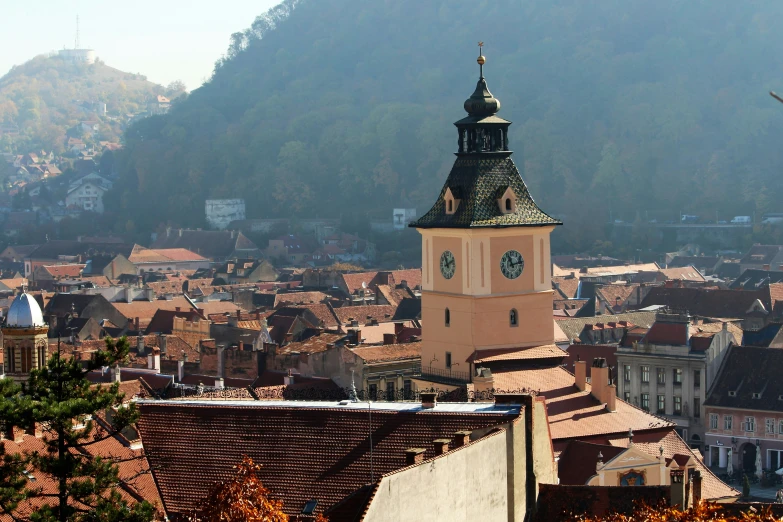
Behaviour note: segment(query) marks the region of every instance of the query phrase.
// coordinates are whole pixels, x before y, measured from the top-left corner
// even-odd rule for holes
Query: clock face
[[[442,253],[440,260],[440,269],[441,273],[445,279],[450,279],[454,276],[456,268],[456,262],[453,253],[447,250]]]
[[[524,267],[524,260],[521,254],[515,250],[509,250],[501,257],[500,264],[501,271],[504,276],[509,279],[517,279],[521,274]]]

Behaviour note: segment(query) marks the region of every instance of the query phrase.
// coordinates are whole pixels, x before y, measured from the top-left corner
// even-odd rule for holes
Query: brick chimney
[[[473,431],[467,430],[462,430],[464,431],[459,431],[454,434],[453,440],[454,448],[458,448],[467,445],[470,441],[470,437]]]
[[[591,382],[592,394],[599,402],[603,403],[607,402],[606,399],[607,390],[609,383],[609,369],[604,358],[595,358],[591,367]]]
[[[575,362],[575,385],[580,391],[584,391],[586,388],[586,361],[579,360]]]
[[[135,327],[136,332],[140,331],[140,324],[139,317],[135,317],[134,321]]]
[[[407,466],[419,464],[424,461],[424,456],[426,449],[422,448],[410,448],[405,450],[405,460]]]
[[[616,384],[611,384],[606,388],[605,399],[606,407],[607,411],[612,412],[616,412],[616,400],[617,396],[616,389]]]
[[[449,451],[449,445],[451,441],[450,439],[436,439],[432,442],[434,443],[435,451],[436,456],[444,454]]]
[[[436,401],[437,394],[434,392],[422,392],[420,393],[422,404],[422,409],[430,409],[435,407],[437,400]]]

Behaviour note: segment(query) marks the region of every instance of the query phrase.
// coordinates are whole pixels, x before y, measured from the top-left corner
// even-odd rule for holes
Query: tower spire
[[[484,45],[484,41],[479,41],[478,43],[479,51],[479,55],[477,59],[477,63],[479,64],[480,68],[480,78],[482,79],[484,78],[483,73],[483,66],[486,60],[482,53],[482,49]]]

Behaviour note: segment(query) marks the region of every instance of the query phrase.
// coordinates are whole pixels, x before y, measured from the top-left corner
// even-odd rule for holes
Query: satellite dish
[[[363,289],[366,289],[367,288],[367,284],[366,282],[362,282],[362,284],[361,284]]]

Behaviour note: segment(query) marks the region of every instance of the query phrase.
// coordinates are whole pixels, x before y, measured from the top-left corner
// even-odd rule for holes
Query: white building
[[[62,49],[57,54],[63,59],[70,62],[75,63],[94,64],[96,59],[96,54],[94,50],[90,49]]]
[[[243,199],[223,199],[219,200],[206,200],[205,205],[205,210],[206,220],[211,228],[222,230],[226,229],[231,221],[245,220],[245,203]]]
[[[410,222],[416,218],[416,208],[394,208],[393,211],[393,228],[396,230],[402,230],[406,228]]]
[[[66,208],[73,208],[100,213],[104,213],[103,196],[112,187],[112,183],[96,173],[92,173],[77,180],[70,185],[65,201]]]

